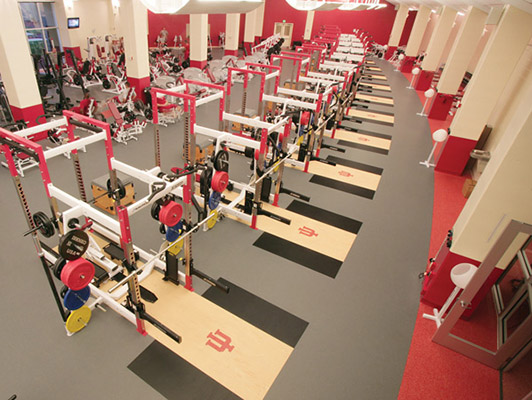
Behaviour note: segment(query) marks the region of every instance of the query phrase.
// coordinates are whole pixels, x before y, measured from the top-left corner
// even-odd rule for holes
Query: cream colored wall
[[[462,212],[456,222],[454,228],[453,252],[482,261],[493,244],[500,235],[510,220],[515,219],[532,225],[532,182],[529,175],[532,170],[532,158],[529,153],[532,148],[532,114],[532,78],[529,65],[528,70],[522,78],[517,78],[520,89],[513,102],[514,106],[499,121],[493,141],[498,142],[492,152],[492,156]],[[531,51],[528,49],[525,57],[521,59],[520,65],[529,60]],[[523,73],[526,68],[520,68]]]
[[[485,25],[484,32],[479,41],[479,42],[467,68],[467,71],[473,74],[478,64],[482,54],[493,32],[497,26],[495,25]]]
[[[410,7],[406,4],[400,4],[398,9],[396,15],[390,36],[389,41],[389,46],[398,46],[404,27],[409,12],[408,8]]]
[[[65,7],[66,17],[80,17],[80,28],[71,30],[70,36],[74,47],[78,45],[82,49],[87,48],[87,37],[92,36],[103,36],[107,34],[118,34],[114,22],[119,20],[119,16],[114,16],[111,0],[78,0],[72,2],[72,8]],[[82,50],[82,56],[86,57],[88,53]]]
[[[431,15],[431,9],[424,5],[420,6],[415,19],[405,51],[405,56],[416,57],[419,53],[419,49]]]

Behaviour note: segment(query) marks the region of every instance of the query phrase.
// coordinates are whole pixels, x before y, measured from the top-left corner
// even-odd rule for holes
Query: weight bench
[[[112,100],[109,100],[107,103],[111,116],[115,121],[116,126],[113,135],[113,139],[118,142],[126,144],[130,140],[138,140],[137,135],[142,133],[144,128],[146,125],[146,121],[141,122],[135,118],[132,122],[128,122],[124,121],[122,115],[118,110],[116,103]]]
[[[159,124],[166,126],[170,123],[174,123],[180,120],[183,113],[183,110],[181,106],[177,104],[169,102],[164,98],[157,97],[157,106],[159,113]]]

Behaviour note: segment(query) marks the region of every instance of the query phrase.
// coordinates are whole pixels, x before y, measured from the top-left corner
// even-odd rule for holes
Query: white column
[[[435,71],[439,66],[440,60],[450,34],[455,19],[457,14],[457,11],[447,6],[445,6],[438,20],[432,35],[427,49],[427,53],[421,65],[422,69],[429,71]]]
[[[256,12],[256,23],[255,27],[256,27],[255,33],[255,37],[260,38],[262,37],[263,33],[263,26],[265,7],[265,3],[261,3],[261,5],[255,10]]]
[[[407,17],[408,17],[409,7],[407,4],[400,4],[396,14],[394,22],[388,43],[388,47],[397,47],[399,44]]]
[[[238,47],[240,16],[240,14],[226,14],[226,20],[225,43],[225,55],[231,55],[238,56]]]
[[[142,92],[144,88],[150,84],[149,72],[148,37],[147,8],[138,0],[121,0],[120,8],[121,10],[121,17],[129,23],[123,23],[121,27],[121,33],[124,38],[125,63],[127,70],[128,81],[136,90],[137,95],[142,98]]]
[[[497,27],[496,31],[492,34],[479,62],[478,66],[465,94],[462,104],[450,125],[451,134],[440,156],[436,169],[441,171],[461,174],[469,158],[469,153],[475,146],[500,96],[532,36],[532,14],[510,5],[506,5],[504,14]],[[520,184],[519,180],[514,182],[516,186]]]
[[[208,42],[207,38],[208,34],[208,14],[190,14],[190,59],[192,67],[202,68],[207,64]]]
[[[9,0],[1,0],[0,5],[0,48],[0,70],[15,121],[21,119],[26,121],[31,125],[35,125],[37,117],[44,113],[36,79],[28,42],[22,21],[18,2]]]
[[[314,11],[307,11],[307,12],[305,27],[303,40],[310,40],[313,26],[314,15]]]
[[[256,13],[256,9],[255,9],[245,14],[244,40],[244,44],[253,44],[255,37],[255,33]]]
[[[429,7],[422,5],[419,9],[410,35],[408,43],[405,50],[405,55],[408,57],[417,57],[419,50],[423,37],[426,28],[430,17],[431,11]]]
[[[475,7],[470,7],[460,30],[451,50],[444,70],[440,78],[437,88],[438,92],[454,95],[458,90],[472,56],[481,36],[487,16],[487,13]]]

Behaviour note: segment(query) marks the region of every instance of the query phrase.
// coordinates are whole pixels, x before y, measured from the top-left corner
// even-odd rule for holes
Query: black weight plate
[[[103,88],[107,90],[111,88],[111,84],[109,80],[106,79],[102,81],[102,84]]]
[[[221,171],[228,172],[229,168],[229,155],[228,151],[222,149],[222,150],[218,151],[215,156],[213,160],[213,163],[214,167],[217,171]]]
[[[86,251],[89,245],[89,237],[87,233],[83,231],[78,229],[74,229],[66,233],[61,239],[59,245],[59,253],[61,257],[69,261],[71,261],[80,258]]]
[[[151,211],[150,211],[152,218],[158,221],[159,219],[159,214],[161,206],[159,203],[154,203],[151,208]]]
[[[202,172],[200,176],[200,188],[201,192],[204,196],[204,197],[208,198],[212,177],[212,168],[209,167],[202,171]]]
[[[118,178],[117,177],[118,195],[120,199],[123,199],[126,195],[126,189],[124,185],[120,179]],[[113,197],[112,194],[113,190],[112,189],[111,181],[112,180],[108,179],[106,184],[108,192],[112,195],[110,196]]]
[[[66,294],[70,289],[65,285],[64,284],[60,290],[59,295],[60,293],[61,298],[64,298]]]
[[[36,226],[39,227],[39,231],[44,237],[49,238],[55,234],[55,230],[52,222],[48,216],[44,213],[39,211],[33,215],[33,220]]]
[[[53,273],[56,278],[59,279],[60,279],[61,272],[66,263],[66,260],[61,257],[58,257],[52,268]]]

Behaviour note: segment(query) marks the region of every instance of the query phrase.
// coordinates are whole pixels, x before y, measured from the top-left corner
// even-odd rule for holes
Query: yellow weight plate
[[[182,240],[183,239],[179,240],[173,245],[167,250],[174,255],[176,255],[182,250],[184,241]]]
[[[212,210],[209,215],[213,215],[214,213],[214,217],[211,217],[207,222],[207,226],[210,230],[211,229],[216,225],[218,218],[218,211],[216,210]]]
[[[66,322],[66,327],[69,332],[74,333],[78,332],[85,327],[89,323],[92,313],[90,307],[84,306],[71,312]]]

